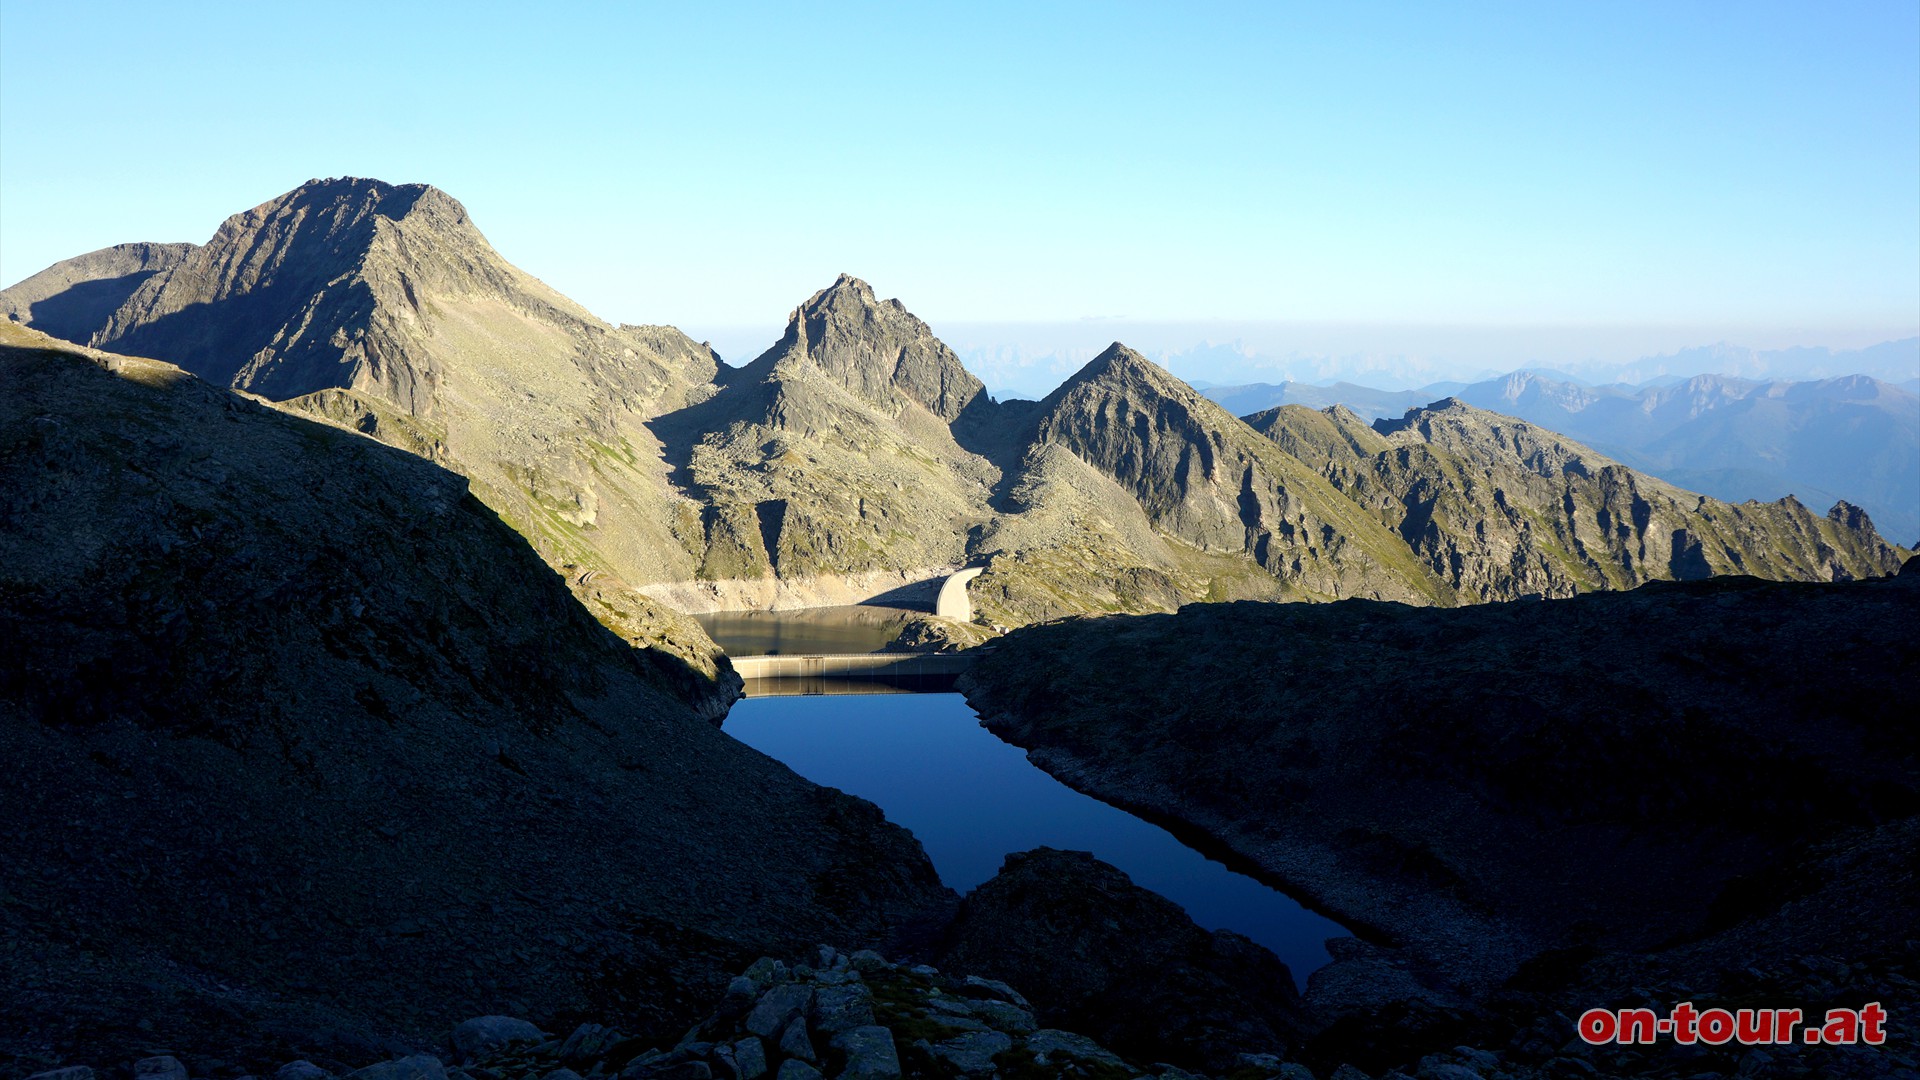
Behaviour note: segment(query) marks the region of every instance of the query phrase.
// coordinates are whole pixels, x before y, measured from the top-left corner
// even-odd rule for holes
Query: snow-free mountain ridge
[[[1318,427],[1355,428],[1352,415],[1242,420],[1117,341],[1041,402],[993,401],[957,356],[901,304],[846,274],[796,308],[780,341],[738,370],[671,328],[608,325],[502,259],[454,199],[434,188],[351,178],[313,182],[227,220],[205,246],[158,253],[126,299],[91,325],[60,324],[74,341],[173,361],[202,377],[362,432],[467,475],[477,496],[524,536],[610,627],[713,671],[712,649],[679,611],[857,601],[977,564],[976,617],[1004,627],[1072,613],[1168,610],[1195,599],[1332,599],[1351,595],[1444,606],[1730,572],[1820,581],[1891,574],[1901,557],[1851,504],[1821,517],[1793,500],[1732,506],[1683,491],[1546,430],[1441,404],[1377,431],[1329,441]],[[95,252],[2,293],[15,320],[36,324],[51,280],[71,292],[129,271]],[[1559,401],[1575,391],[1538,381],[1505,391],[1516,405]]]

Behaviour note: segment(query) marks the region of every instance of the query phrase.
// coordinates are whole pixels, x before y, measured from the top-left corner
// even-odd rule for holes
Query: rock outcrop
[[[1132,883],[1123,872],[1084,853],[1043,849],[1008,856],[1002,871],[967,896],[939,951],[941,966],[1017,984],[1031,998],[1041,1023],[1087,1034],[1131,1057],[1220,1073],[1234,1072],[1247,1054],[1286,1055],[1318,1027],[1302,1007],[1288,968],[1264,948],[1237,934],[1200,929],[1177,904]]]
[[[1512,1041],[1491,1046],[1456,1044],[1360,1069],[1344,1056],[1305,1061],[1270,1053],[1242,1052],[1229,1068],[1207,1073],[1129,1055],[1081,1032],[1045,1026],[1044,1014],[1016,987],[1000,980],[903,961],[892,963],[870,949],[848,955],[823,944],[802,957],[758,959],[716,993],[704,1018],[674,1042],[633,1035],[624,1017],[613,1015],[555,1026],[551,1033],[517,1016],[485,1015],[458,1022],[445,1041],[332,1058],[286,1060],[288,1053],[242,1054],[239,1061],[187,1051],[143,1057],[110,1070],[74,1063],[23,1075],[28,1080],[97,1080],[102,1073],[145,1080],[230,1079],[270,1075],[276,1080],[575,1080],[990,1080],[1348,1080],[1566,1080],[1570,1077],[1652,1077],[1705,1080],[1778,1076],[1875,1080],[1907,1076],[1906,1057],[1899,1046],[1774,1047],[1696,1044],[1685,1054],[1670,1046],[1590,1046],[1560,1039],[1573,1025],[1565,1016],[1530,1015]],[[1787,983],[1802,1002],[1837,992],[1885,996],[1872,978],[1820,961]],[[1059,958],[1049,956],[1027,974],[1044,979]],[[1883,985],[1912,985],[1904,973],[1886,972]]]
[[[0,1068],[47,1052],[113,1063],[160,1037],[181,1046],[269,1047],[346,1059],[417,1041],[458,1015],[616,1015],[636,1030],[684,1030],[740,963],[826,938],[876,946],[952,905],[920,847],[869,804],[814,785],[722,734],[695,712],[684,660],[631,647],[593,620],[527,545],[446,469],[356,434],[271,409],[163,363],[85,351],[0,322],[0,759],[0,865]]]
[[[354,1058],[285,1061],[285,1053],[250,1060],[261,1074],[287,1080],[481,1080],[493,1077],[602,1077],[623,1080],[951,1080],[999,1076],[1037,1080],[1195,1080],[1184,1070],[1127,1059],[1084,1034],[1041,1026],[1029,1001],[1005,982],[903,962],[890,962],[871,949],[847,955],[825,944],[789,961],[762,956],[710,997],[711,1009],[676,1042],[633,1035],[623,1018],[611,1015],[559,1027],[552,1035],[513,1015],[477,1016],[454,1025],[449,1040],[433,1047],[395,1047],[387,1059],[356,1069]],[[247,1066],[191,1055],[146,1057],[133,1064],[139,1080],[183,1080],[191,1074],[224,1073]],[[91,1066],[74,1065],[33,1075],[30,1080],[94,1080]],[[1299,1065],[1280,1073],[1281,1080],[1300,1080]],[[1255,1055],[1253,1069],[1275,1058]]]

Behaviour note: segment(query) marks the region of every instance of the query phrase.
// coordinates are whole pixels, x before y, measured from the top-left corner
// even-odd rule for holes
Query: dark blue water
[[[1204,928],[1234,930],[1268,947],[1287,963],[1298,981],[1330,959],[1321,942],[1348,932],[1278,892],[1202,856],[1160,828],[1067,787],[1027,761],[1023,752],[986,731],[958,693],[821,697],[750,697],[735,704],[724,722],[724,731],[781,761],[809,780],[868,799],[920,840],[946,884],[964,894],[997,872],[1005,855],[1042,846],[1087,851],[1123,870],[1135,883],[1178,902]]]

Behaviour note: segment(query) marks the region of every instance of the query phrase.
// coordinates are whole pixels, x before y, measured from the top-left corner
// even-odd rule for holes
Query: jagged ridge
[[[1464,597],[1479,601],[1535,596],[1563,597],[1600,588],[1630,588],[1656,579],[1687,580],[1743,572],[1776,579],[1845,580],[1882,576],[1898,567],[1901,553],[1879,539],[1857,509],[1842,503],[1823,520],[1791,498],[1770,504],[1728,505],[1644,476],[1589,449],[1530,424],[1448,399],[1369,427],[1340,406],[1319,412],[1290,404],[1247,417],[1250,425],[1302,459],[1321,461],[1323,475],[1356,504],[1399,533],[1409,547]]]
[[[1795,504],[1732,506],[1696,497],[1529,427],[1443,405],[1377,432],[1344,415],[1323,422],[1286,412],[1243,423],[1118,342],[1042,402],[995,402],[924,322],[847,274],[794,310],[783,338],[747,367],[733,370],[671,328],[609,327],[499,258],[456,201],[431,187],[344,179],[315,182],[227,221],[213,240],[143,282],[89,339],[154,354],[446,464],[471,478],[476,494],[525,536],[610,626],[715,670],[700,634],[646,594],[697,607],[851,600],[973,562],[988,566],[974,585],[981,617],[1007,626],[1079,611],[1166,611],[1192,599],[1376,597],[1435,604],[1570,593],[1729,570],[1823,580],[1891,573],[1899,558],[1849,506],[1821,519]]]

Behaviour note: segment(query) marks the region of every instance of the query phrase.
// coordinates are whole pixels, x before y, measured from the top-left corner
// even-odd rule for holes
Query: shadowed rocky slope
[[[557,1025],[584,1013],[678,1034],[746,959],[832,940],[876,944],[952,903],[917,844],[869,804],[811,784],[715,730],[681,697],[712,692],[675,657],[632,649],[593,621],[531,550],[447,470],[346,431],[279,413],[158,362],[84,352],[18,328],[0,329],[0,716],[1,988],[0,1056],[45,1053],[111,1063],[152,1044],[292,1049],[363,1059],[388,1046],[421,1045],[464,1017],[507,1010]]]
[[[27,324],[40,331],[83,346],[140,286],[157,274],[179,264],[195,249],[193,244],[128,243],[113,246],[62,261],[0,292],[0,319]]]
[[[1043,849],[1008,856],[1002,871],[967,896],[939,954],[942,966],[1008,982],[1032,1000],[1041,1023],[1084,1033],[1139,1061],[1165,1061],[1218,1073],[1232,1073],[1246,1053],[1284,1053],[1302,1043],[1315,1026],[1300,1004],[1290,972],[1273,954],[1237,933],[1201,930],[1177,904],[1132,883],[1124,873],[1086,853]]]
[[[1850,584],[1775,584],[1746,579],[1648,585],[1632,591],[1438,611],[1356,600],[1323,605],[1240,604],[1190,607],[1175,615],[1061,623],[1018,630],[979,660],[961,684],[989,727],[1076,788],[1160,818],[1232,853],[1386,948],[1354,943],[1310,984],[1307,1002],[1329,1020],[1412,1003],[1471,1011],[1514,986],[1594,999],[1661,978],[1702,992],[1724,973],[1821,954],[1874,965],[1901,953],[1920,927],[1900,885],[1915,860],[1911,823],[1920,805],[1920,751],[1908,713],[1920,690],[1920,656],[1910,631],[1920,618],[1920,565],[1892,580]]]

